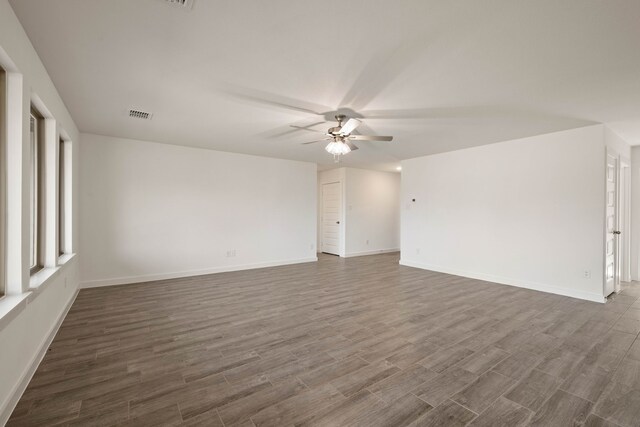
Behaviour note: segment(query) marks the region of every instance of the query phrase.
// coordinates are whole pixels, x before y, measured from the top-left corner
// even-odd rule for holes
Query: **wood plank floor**
[[[313,263],[81,291],[43,361],[9,421],[9,425],[55,425],[352,426],[523,426],[640,426],[640,285],[631,285],[605,305],[412,268],[399,266],[397,253],[346,259],[323,255]]]

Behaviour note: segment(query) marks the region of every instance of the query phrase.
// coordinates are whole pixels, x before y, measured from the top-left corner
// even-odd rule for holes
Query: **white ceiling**
[[[292,129],[289,124],[308,125],[332,116],[338,108],[365,116],[362,132],[395,136],[394,143],[358,143],[361,149],[344,157],[343,165],[393,170],[398,160],[603,122],[631,143],[640,145],[640,0],[485,0],[481,1],[439,0],[198,0],[190,13],[166,4],[164,0],[10,0],[13,7],[80,129],[84,132],[315,162],[322,168],[333,166],[333,158],[323,150],[324,144],[300,145],[321,135]],[[125,114],[131,106],[155,113],[151,121],[135,120]],[[323,131],[334,123],[314,126]]]

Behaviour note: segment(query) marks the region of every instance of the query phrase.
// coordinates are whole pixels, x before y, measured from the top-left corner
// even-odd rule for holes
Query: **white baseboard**
[[[6,424],[32,378],[47,352],[47,351],[64,320],[69,310],[73,304],[80,290],[76,290],[73,296],[67,304],[59,317],[42,342],[38,351],[31,360],[29,366],[13,389],[9,397],[0,411],[0,427]]]
[[[269,262],[229,266],[218,267],[207,269],[178,272],[155,274],[132,276],[104,279],[85,281],[80,283],[80,288],[88,288],[138,283],[161,280],[189,277],[219,273],[271,267],[296,264],[311,262],[315,262],[319,259],[316,257],[310,257],[308,258]]]
[[[465,271],[439,266],[401,259],[399,263],[401,265],[449,274],[476,279],[500,284],[540,291],[565,296],[601,303],[607,302],[602,294],[595,293],[532,282],[479,273]]]
[[[373,250],[369,251],[357,252],[348,253],[344,255],[345,258],[363,256],[373,255],[380,254],[398,252],[400,252],[400,248],[392,248],[390,249]]]

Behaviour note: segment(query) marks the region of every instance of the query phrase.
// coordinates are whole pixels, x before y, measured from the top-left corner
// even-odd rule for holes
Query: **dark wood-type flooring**
[[[129,285],[82,290],[10,420],[8,425],[79,425],[328,426],[574,426],[640,426],[640,285],[630,285],[606,305],[417,269],[399,266],[397,253],[348,259],[326,256],[313,263]]]

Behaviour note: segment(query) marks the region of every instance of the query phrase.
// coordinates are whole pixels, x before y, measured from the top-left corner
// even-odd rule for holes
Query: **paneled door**
[[[617,191],[618,169],[618,161],[617,157],[607,152],[606,179],[606,211],[605,234],[605,296],[609,295],[615,291],[617,270],[616,266],[617,260],[617,251],[618,249],[617,238],[620,233],[617,228],[618,227],[617,214]]]
[[[322,189],[322,252],[336,255],[340,254],[341,241],[342,237],[340,220],[342,212],[342,187],[339,181],[334,183],[323,184]]]

